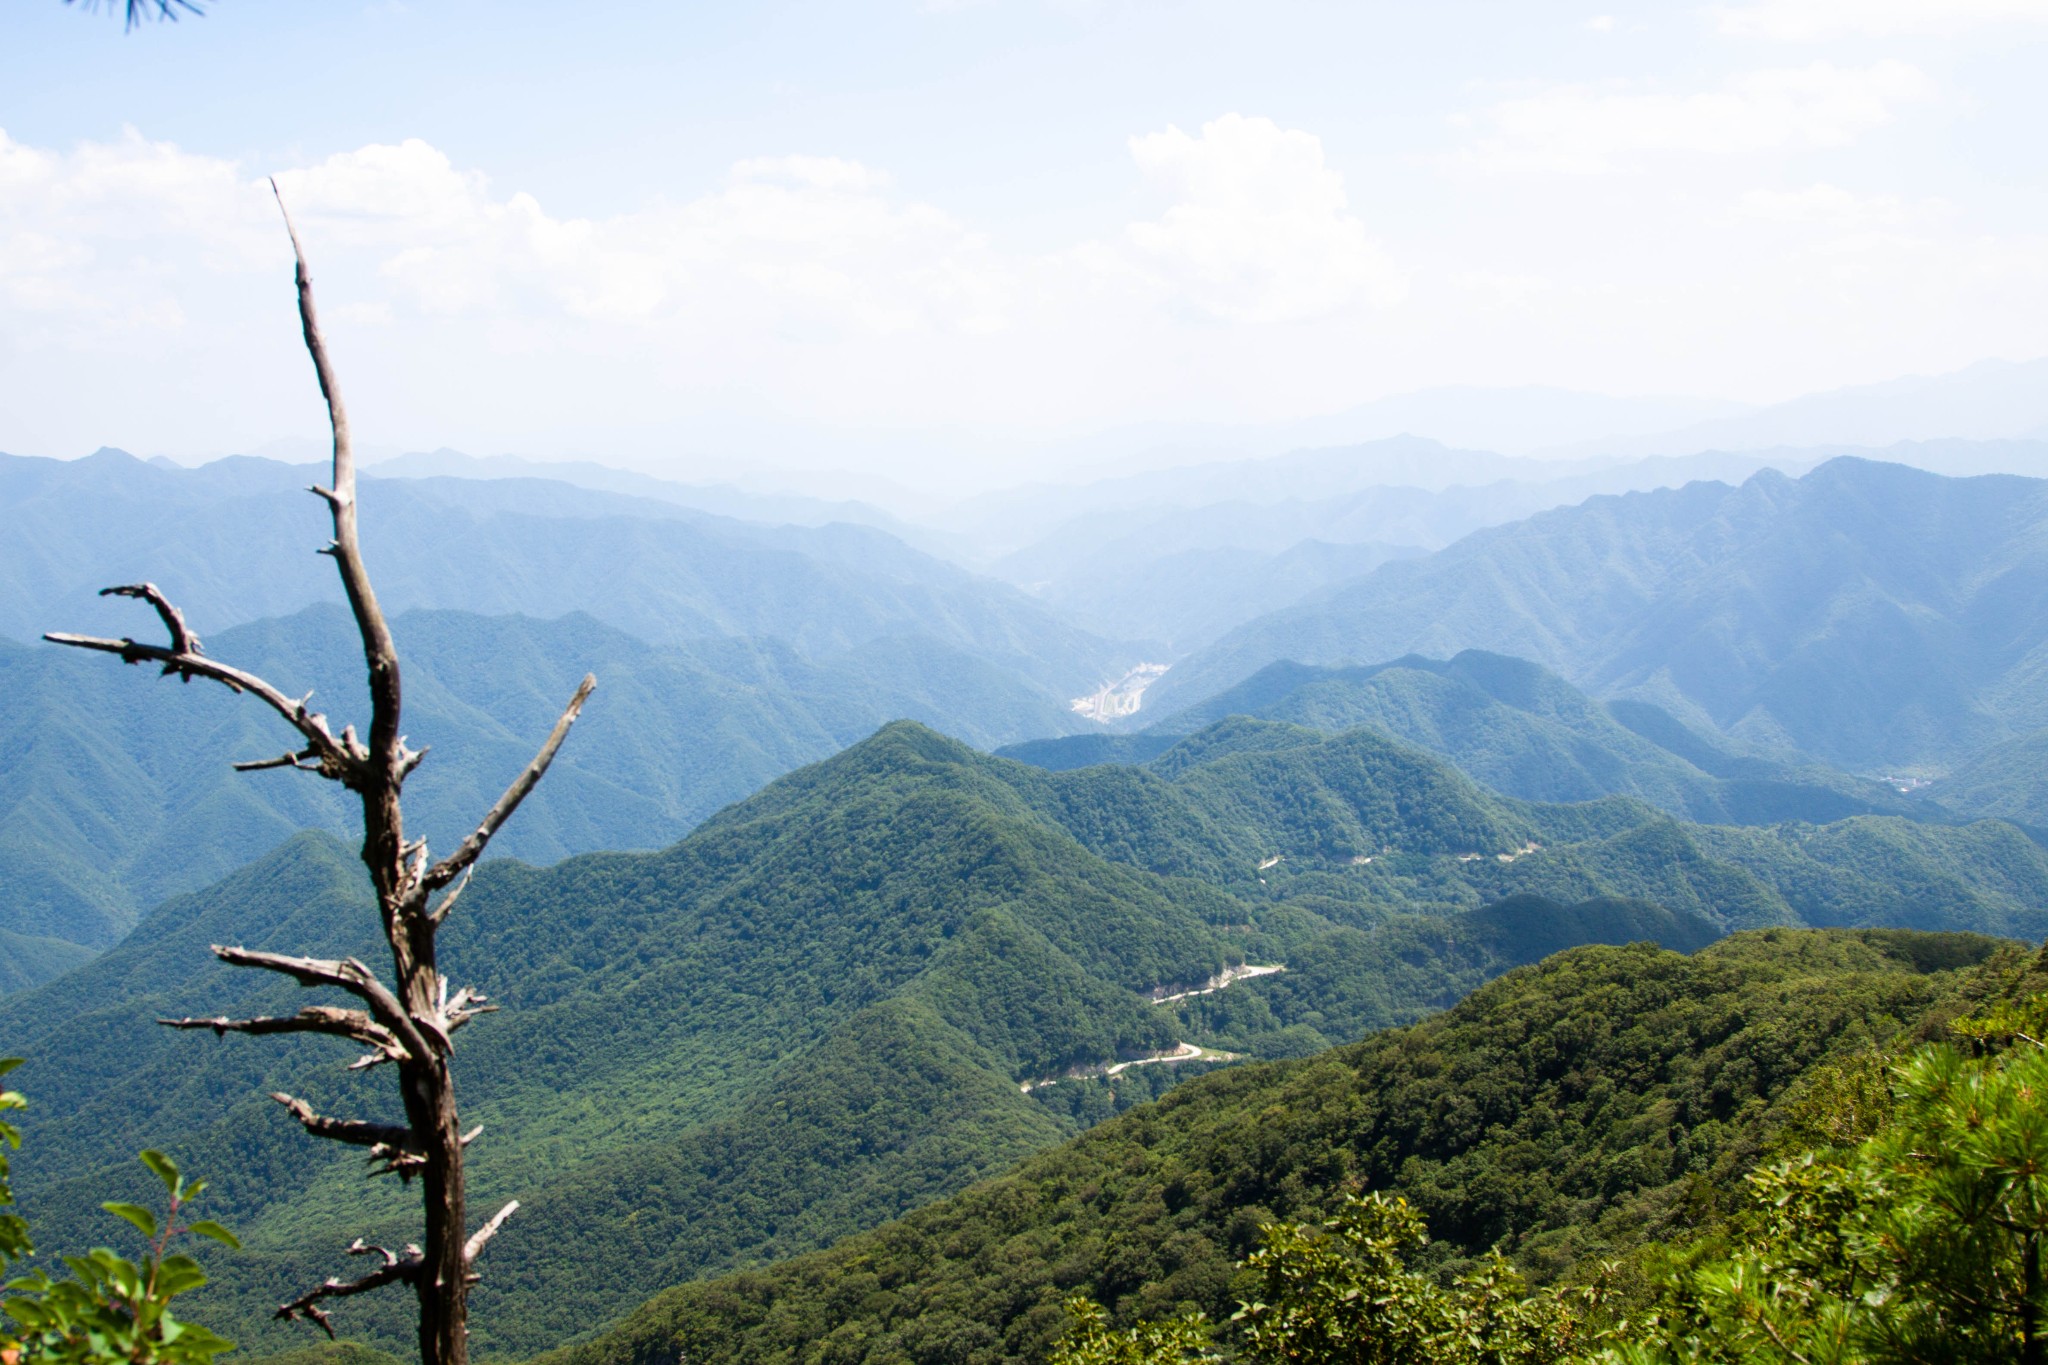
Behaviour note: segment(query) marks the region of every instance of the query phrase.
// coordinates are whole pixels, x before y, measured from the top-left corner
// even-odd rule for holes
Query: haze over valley
[[[318,9],[33,0],[0,47],[0,954],[0,1365],[1339,1365],[1695,1365],[2048,1359],[2043,1098],[2048,1080],[2048,186],[2042,4],[1759,0],[1705,7],[917,4]]]

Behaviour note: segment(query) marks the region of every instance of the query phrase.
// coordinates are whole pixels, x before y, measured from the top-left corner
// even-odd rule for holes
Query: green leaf
[[[175,1198],[182,1193],[179,1169],[171,1158],[156,1150],[146,1149],[139,1154],[139,1158],[162,1182],[169,1193]]]
[[[208,1280],[198,1263],[188,1256],[174,1254],[166,1257],[159,1267],[156,1282],[156,1291],[158,1299],[168,1299],[204,1285]]]
[[[136,1227],[146,1239],[156,1238],[158,1225],[152,1211],[139,1205],[115,1201],[102,1203],[102,1208]]]
[[[198,1220],[188,1226],[188,1231],[209,1238],[233,1249],[240,1249],[241,1244],[236,1236],[222,1225],[212,1220]]]
[[[24,1059],[17,1057],[0,1058],[0,1076],[4,1076],[24,1063]]]

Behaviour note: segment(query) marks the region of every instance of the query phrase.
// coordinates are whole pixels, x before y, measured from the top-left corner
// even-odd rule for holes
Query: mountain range
[[[1146,695],[1146,705],[1168,713],[1218,694],[1280,659],[1312,664],[1374,663],[1413,653],[1442,658],[1473,647],[1539,662],[1595,696],[1650,700],[1693,724],[1759,745],[1805,752],[1854,771],[1948,767],[1991,745],[2043,727],[2048,693],[2039,680],[2048,652],[2048,482],[2008,476],[1951,479],[1895,465],[1839,458],[1796,480],[1765,470],[1737,487],[1711,483],[1589,500],[1475,534],[1428,558],[1395,561],[1247,624],[1174,666]]]
[[[1058,771],[1112,761],[1143,763],[1197,730],[1232,716],[1246,716],[1335,732],[1366,726],[1445,758],[1477,782],[1509,796],[1545,802],[1575,802],[1628,795],[1687,820],[1723,824],[1824,823],[1863,813],[1942,817],[1944,807],[1814,763],[1791,763],[1744,753],[1719,735],[1701,734],[1647,701],[1594,701],[1559,677],[1531,662],[1469,649],[1443,662],[1414,655],[1383,664],[1352,667],[1273,663],[1234,687],[1134,733],[1096,733],[1035,740],[998,749],[1002,755]],[[1969,813],[2025,820],[2021,811],[1972,808]]]
[[[368,551],[405,655],[409,729],[433,750],[411,785],[410,827],[446,849],[520,766],[584,670],[602,682],[561,759],[481,867],[444,939],[443,963],[503,1007],[459,1038],[474,1205],[521,1200],[476,1294],[478,1354],[501,1359],[565,1346],[551,1365],[778,1359],[985,1361],[1040,1358],[1075,1291],[1130,1317],[1230,1307],[1262,1221],[1325,1216],[1346,1187],[1398,1191],[1428,1213],[1444,1275],[1498,1246],[1538,1280],[1718,1226],[1741,1175],[1797,1125],[1829,1069],[2010,987],[2048,924],[2048,711],[2048,481],[1931,474],[1908,463],[2015,462],[2017,447],[1945,442],[1879,462],[1808,448],[1546,465],[1404,439],[1052,495],[918,529],[862,504],[659,487],[593,466],[480,465],[444,451],[363,481]],[[418,1222],[406,1194],[314,1144],[263,1095],[288,1090],[324,1113],[358,1114],[362,1094],[323,1044],[166,1032],[156,1018],[291,1011],[301,991],[215,961],[209,943],[374,960],[380,950],[343,804],[294,772],[230,772],[281,747],[265,716],[232,698],[42,644],[0,643],[0,1038],[33,1102],[14,1184],[49,1246],[105,1239],[104,1199],[142,1195],[133,1151],[154,1145],[214,1182],[214,1213],[244,1235],[192,1312],[258,1352],[304,1341],[268,1318],[278,1300],[340,1270],[351,1237],[402,1244]],[[106,452],[73,464],[0,458],[0,636],[62,628],[142,635],[148,614],[92,590],[147,575],[183,602],[209,646],[346,716],[361,710],[360,654],[314,546],[313,469],[245,458],[185,471]],[[1141,662],[1173,662],[1133,716],[1097,726],[1068,704]],[[403,1353],[407,1304],[368,1297],[342,1306],[345,1334]]]
[[[1593,500],[1473,536],[1431,556],[1397,560],[1258,619],[1174,667],[1144,695],[1152,739],[1121,749],[1052,746],[1045,754],[1151,757],[1171,738],[1237,713],[1337,730],[1366,724],[1440,754],[1496,790],[1542,802],[1632,795],[1683,818],[1714,824],[1837,820],[1854,814],[1991,815],[2048,827],[2048,789],[2009,743],[2046,725],[2033,681],[2048,589],[2041,557],[2044,483],[2007,477],[1948,479],[1893,465],[1839,459],[1796,481],[1777,475]],[[553,605],[598,600],[611,622],[572,614],[548,621],[421,610],[402,617],[419,731],[439,746],[417,783],[422,826],[443,839],[489,801],[585,668],[610,679],[563,768],[504,847],[525,859],[667,844],[724,804],[903,715],[985,747],[1090,728],[1064,702],[1133,657],[1016,594],[860,527],[766,528],[547,481],[425,480],[367,484],[393,523],[394,605],[441,568],[405,543],[445,523],[473,582],[423,593],[500,606],[532,578],[535,555],[577,563],[552,579]],[[194,689],[160,687],[96,660],[0,641],[0,680],[19,701],[0,720],[0,991],[42,980],[115,941],[154,902],[222,875],[299,828],[349,831],[347,811],[289,774],[230,775],[223,760],[268,756],[264,719]],[[303,470],[254,460],[172,472],[110,454],[79,462],[0,461],[13,518],[14,615],[50,623],[62,601],[110,632],[146,628],[134,608],[87,598],[87,561],[122,532],[140,540],[155,499],[168,498],[196,546],[159,577],[184,584],[194,624],[238,616],[229,600],[252,581],[261,606],[329,592],[283,541]],[[342,710],[360,696],[344,622],[330,606],[225,631],[215,647]],[[1849,772],[1953,773],[1918,803]],[[1164,589],[1133,601],[1156,625],[1175,599]],[[1402,652],[1446,647],[1481,650],[1440,665]],[[752,575],[745,591],[722,592],[726,568]],[[1255,596],[1265,579],[1246,571],[1237,587]],[[128,548],[139,573],[158,547]]]
[[[893,717],[918,718],[981,745],[1070,726],[1072,714],[987,660],[932,644],[879,638],[818,663],[779,640],[708,640],[653,646],[579,613],[549,621],[417,610],[396,617],[395,632],[405,655],[409,725],[433,751],[410,785],[412,826],[450,848],[521,768],[586,670],[603,679],[569,747],[498,846],[507,854],[542,863],[593,850],[661,847],[774,777],[839,750]],[[0,930],[21,937],[0,990],[20,988],[113,943],[160,899],[207,885],[303,828],[356,837],[359,817],[340,791],[290,772],[234,773],[229,762],[268,758],[284,741],[272,715],[216,688],[172,686],[94,655],[0,641],[0,686],[13,701],[0,714]],[[220,632],[207,648],[347,717],[367,706],[347,613],[326,605]]]
[[[1162,642],[1168,659],[1199,649],[1232,627],[1319,589],[1359,576],[1381,562],[1442,549],[1472,533],[1603,495],[1676,488],[1700,480],[1738,484],[1767,468],[1796,478],[1832,458],[1860,457],[1962,477],[2009,470],[2048,476],[2048,441],[1930,441],[1875,448],[1807,446],[1622,460],[1599,457],[1557,462],[1448,448],[1430,439],[1402,438],[1103,481],[1079,489],[1050,487],[995,496],[955,509],[979,554],[952,549],[954,556],[1026,589],[1075,621],[1101,632]]]
[[[1561,806],[1497,797],[1436,758],[1365,729],[1332,734],[1236,717],[1191,734],[1145,765],[1047,774],[902,722],[727,809],[664,852],[587,854],[542,870],[500,859],[481,870],[445,940],[449,969],[505,1007],[462,1039],[465,1112],[491,1135],[472,1153],[473,1200],[521,1198],[536,1237],[505,1240],[479,1299],[479,1347],[529,1352],[615,1318],[666,1284],[818,1247],[979,1179],[1165,1087],[1176,1067],[1308,1054],[1449,1005],[1483,980],[1577,942],[1655,940],[1694,950],[1729,928],[1775,924],[1897,924],[2036,935],[2048,930],[2048,853],[1995,821],[1954,829],[1881,816],[1760,830],[1683,824],[1627,798]],[[286,1089],[330,1113],[354,1109],[338,1055],[303,1039],[283,1046],[162,1032],[156,1017],[289,1010],[295,988],[212,962],[206,943],[367,957],[376,933],[347,851],[319,834],[299,836],[202,893],[167,901],[114,948],[59,981],[0,1001],[0,1036],[34,1061],[19,1080],[36,1098],[15,1183],[55,1242],[92,1237],[98,1199],[124,1190],[132,1150],[146,1141],[217,1180],[218,1211],[242,1231],[247,1251],[220,1258],[211,1312],[258,1345],[290,1339],[263,1319],[282,1291],[325,1274],[349,1236],[407,1236],[401,1194],[361,1183],[354,1160],[318,1151],[260,1095]],[[402,1303],[365,1301],[349,1329],[376,1342],[401,1339]]]
[[[773,638],[820,657],[886,640],[924,640],[989,659],[1063,703],[1139,657],[1130,650],[1068,625],[1017,591],[932,558],[877,530],[850,525],[770,526],[714,516],[675,504],[543,479],[365,479],[361,494],[365,549],[387,610],[441,609],[553,617],[579,611],[653,644],[675,644],[713,638]],[[106,584],[150,580],[160,584],[202,633],[342,599],[330,566],[316,554],[323,520],[318,502],[304,491],[323,471],[243,456],[184,471],[147,463],[113,450],[74,461],[0,457],[0,635],[26,641],[51,628],[119,635],[137,628],[135,611],[96,598]]]

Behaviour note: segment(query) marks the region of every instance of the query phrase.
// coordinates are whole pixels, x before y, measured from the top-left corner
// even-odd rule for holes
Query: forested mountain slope
[[[1977,754],[1925,790],[1928,797],[1944,806],[1973,816],[2013,820],[2039,830],[2048,829],[2048,727],[2019,738],[1992,746]]]
[[[1993,742],[2048,725],[2048,482],[2001,475],[1954,480],[1898,466],[1840,458],[1796,480],[1765,470],[1737,488],[1714,484],[1596,499],[1476,534],[1426,559],[1396,562],[1245,626],[1172,669],[1147,695],[1147,704],[1170,712],[1213,696],[1279,659],[1315,664],[1371,663],[1413,653],[1442,658],[1473,647],[1533,660],[1599,697],[1635,695],[1752,741],[1786,744],[1853,770],[1953,762]]]
[[[1702,1226],[1728,1206],[1730,1184],[1766,1149],[1815,1065],[1955,1011],[1977,968],[2009,975],[2025,960],[2019,947],[1963,935],[1763,930],[1736,936],[1688,958],[1643,945],[1570,951],[1492,982],[1443,1015],[1302,1061],[1239,1068],[1191,1082],[1002,1176],[813,1256],[667,1291],[603,1338],[544,1357],[548,1365],[698,1365],[785,1360],[994,1364],[1039,1360],[1067,1325],[1063,1302],[1084,1292],[1128,1318],[1163,1318],[1196,1307],[1221,1321],[1255,1289],[1234,1263],[1256,1247],[1260,1223],[1325,1217],[1348,1190],[1377,1189],[1404,1194],[1429,1220],[1435,1265],[1457,1265],[1498,1246],[1540,1280],[1583,1260]]]
[[[602,684],[555,769],[502,839],[505,853],[541,863],[584,851],[660,847],[678,838],[706,815],[793,768],[829,755],[894,717],[913,717],[980,745],[1068,722],[1066,707],[1008,671],[953,647],[880,640],[817,659],[777,640],[711,640],[655,647],[581,614],[550,621],[420,610],[397,618],[395,629],[406,659],[410,728],[433,752],[411,783],[410,819],[439,846],[451,846],[525,762],[585,670],[597,672]],[[285,772],[233,773],[229,762],[271,757],[283,741],[274,718],[219,689],[175,687],[144,671],[45,645],[0,644],[0,866],[0,931],[102,948],[161,898],[205,885],[306,827],[354,838],[357,816],[335,789]],[[360,658],[342,609],[323,606],[209,636],[208,648],[345,717],[365,709]],[[46,978],[64,958],[19,952],[0,965],[0,991]]]
[[[815,1246],[968,1183],[1165,1084],[1165,1064],[1023,1091],[1023,1084],[1197,1042],[1291,1054],[1431,1010],[1566,936],[1705,942],[1715,926],[1659,907],[1609,901],[1576,907],[1530,898],[1472,916],[1408,919],[1362,902],[1268,907],[1216,884],[1153,873],[1090,854],[1060,820],[1100,810],[1103,798],[903,723],[829,761],[783,779],[663,853],[588,855],[543,871],[498,861],[482,870],[445,939],[444,962],[506,1007],[462,1037],[465,1112],[491,1133],[472,1153],[473,1199],[522,1198],[534,1237],[501,1239],[477,1331],[489,1350],[536,1349],[617,1314],[666,1282]],[[114,950],[60,981],[0,1003],[0,1038],[33,1060],[21,1079],[38,1097],[17,1186],[55,1240],[91,1237],[98,1199],[122,1185],[135,1147],[152,1143],[219,1179],[220,1211],[243,1231],[249,1252],[225,1260],[214,1313],[251,1341],[289,1340],[263,1320],[281,1292],[332,1271],[346,1228],[404,1240],[406,1219],[393,1192],[361,1188],[356,1161],[313,1149],[261,1094],[288,1089],[327,1111],[352,1110],[338,1054],[302,1040],[280,1047],[163,1032],[156,1017],[290,1010],[298,991],[213,964],[204,945],[219,942],[336,956],[369,953],[374,941],[347,852],[324,836],[306,835],[200,895],[169,901]],[[1238,1004],[1259,982],[1159,1004],[1246,959],[1290,962],[1284,987]],[[403,1306],[393,1301],[350,1312],[351,1330],[397,1340]],[[1217,789],[1181,803],[1182,823],[1233,819],[1231,799]],[[1163,860],[1200,867],[1206,846],[1163,830],[1151,848]]]
[[[1816,763],[1798,764],[1740,754],[1719,737],[1703,736],[1647,702],[1596,702],[1552,672],[1526,661],[1469,649],[1444,662],[1413,656],[1382,664],[1348,667],[1274,663],[1229,690],[1133,733],[1072,735],[1008,746],[998,752],[1040,766],[1062,769],[1109,761],[1143,761],[1165,750],[1180,736],[1236,714],[1335,732],[1366,725],[1444,757],[1485,786],[1522,799],[1571,802],[1616,795],[1635,796],[1675,816],[1711,823],[1771,823],[1791,819],[1823,822],[1860,814],[1939,814],[1939,808],[1906,797],[1881,783],[1852,777]]]
[[[2048,898],[2048,857],[2009,825],[1947,829],[1882,818],[1762,831],[1683,825],[1635,801],[1550,806],[1495,796],[1431,756],[1364,729],[1336,735],[1237,718],[1188,737],[1146,766],[1055,774],[992,758],[908,722],[775,782],[662,853],[587,855],[541,871],[504,860],[483,868],[444,940],[450,970],[506,1007],[462,1035],[465,1114],[488,1127],[473,1155],[474,1200],[522,1199],[535,1234],[494,1243],[476,1331],[489,1351],[534,1350],[610,1319],[664,1284],[817,1246],[949,1192],[1159,1089],[1172,1066],[1107,1067],[1184,1044],[1249,1056],[1300,1056],[1446,1006],[1500,971],[1577,942],[1655,940],[1694,949],[1728,927],[1774,922],[1915,923],[2040,933]],[[350,858],[326,836],[305,835],[201,895],[168,902],[111,952],[57,982],[0,1003],[0,1038],[33,1061],[20,1079],[37,1097],[19,1187],[53,1240],[83,1241],[144,1143],[220,1179],[221,1212],[244,1231],[249,1251],[225,1258],[213,1313],[255,1343],[285,1340],[263,1317],[281,1293],[330,1273],[345,1230],[404,1240],[407,1221],[390,1192],[362,1189],[354,1160],[316,1151],[260,1095],[286,1089],[326,1112],[352,1112],[351,1088],[326,1048],[164,1033],[156,1017],[289,1011],[300,992],[212,962],[209,942],[342,957],[374,946]],[[350,1330],[384,1341],[400,1336],[397,1302],[350,1307]],[[1224,967],[1286,967],[1213,990]]]

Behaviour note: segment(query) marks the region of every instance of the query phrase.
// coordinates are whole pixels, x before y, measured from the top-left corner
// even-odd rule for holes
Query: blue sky
[[[1029,471],[1036,440],[1153,422],[1274,422],[1429,386],[1542,384],[1616,394],[1669,393],[1748,401],[2048,352],[2048,0],[1743,0],[1726,5],[1152,3],[1100,0],[791,4],[217,3],[202,17],[134,32],[51,0],[4,0],[0,25],[0,450],[72,456],[105,442],[192,458],[318,432],[261,175],[278,173],[306,234],[360,427],[375,445],[606,458],[656,470],[755,457],[958,478],[966,450],[984,481]]]

